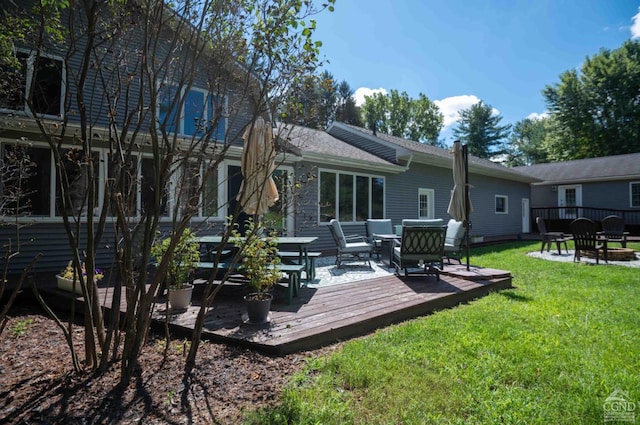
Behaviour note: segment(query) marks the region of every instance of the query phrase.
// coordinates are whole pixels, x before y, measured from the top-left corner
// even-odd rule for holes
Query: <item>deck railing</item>
[[[588,207],[582,206],[574,206],[570,207],[541,207],[531,208],[532,229],[537,229],[535,221],[536,217],[542,217],[545,221],[546,226],[548,231],[556,231],[570,233],[570,224],[575,218],[582,217],[588,218],[599,224],[604,217],[611,215],[616,215],[623,218],[625,222],[625,230],[632,235],[640,235],[640,210],[626,210]]]

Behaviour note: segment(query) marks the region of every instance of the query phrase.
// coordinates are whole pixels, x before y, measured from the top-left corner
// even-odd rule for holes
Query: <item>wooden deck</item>
[[[415,276],[407,278],[400,278],[394,275],[374,279],[317,288],[304,287],[289,306],[286,301],[286,289],[282,287],[276,288],[274,300],[272,304],[269,323],[261,325],[247,324],[242,299],[243,287],[230,285],[225,286],[207,313],[203,338],[225,343],[239,344],[268,353],[283,354],[311,349],[342,340],[366,334],[378,328],[428,314],[435,311],[451,307],[485,295],[492,291],[511,287],[511,275],[507,271],[473,268],[467,273],[465,266],[446,266],[439,282],[432,276]],[[199,297],[194,293],[194,303],[188,310],[169,314],[172,331],[176,334],[183,334],[188,337],[193,328],[199,307],[196,301]],[[160,323],[167,319],[166,303],[156,304],[154,320]],[[105,288],[103,299],[109,299],[110,288]]]

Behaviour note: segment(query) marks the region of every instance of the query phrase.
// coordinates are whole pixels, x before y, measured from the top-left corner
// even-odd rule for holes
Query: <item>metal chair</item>
[[[626,248],[627,236],[629,233],[624,231],[625,227],[625,223],[624,219],[615,215],[611,215],[604,218],[601,223],[602,227],[601,235],[607,239],[607,242],[618,242],[621,244],[622,248]]]
[[[541,248],[540,252],[542,253],[546,245],[548,251],[550,250],[552,243],[555,243],[558,251],[559,256],[561,253],[561,244],[564,243],[565,250],[568,251],[567,241],[572,238],[566,236],[563,232],[548,232],[544,220],[540,217],[536,217],[536,222],[542,241]]]
[[[393,252],[393,263],[396,269],[396,274],[400,276],[400,270],[404,270],[404,276],[408,278],[409,268],[421,267],[423,269],[418,273],[431,274],[435,274],[438,281],[439,279],[439,274],[443,267],[444,247],[446,226],[430,227],[423,227],[403,226],[401,241],[395,241]]]
[[[366,242],[365,238],[359,235],[353,235],[345,236],[338,220],[332,219],[329,224],[329,228],[333,238],[337,246],[336,264],[339,268],[344,260],[349,259],[365,260],[369,267],[372,267],[369,260],[372,250],[372,246]]]
[[[598,235],[596,223],[590,219],[584,218],[579,218],[572,221],[570,226],[573,236],[575,247],[574,261],[580,261],[582,251],[588,251],[593,252],[596,260],[596,264],[599,264],[600,249],[602,250],[604,255],[604,260],[608,263],[607,243],[606,239],[600,239]]]
[[[466,241],[465,237],[466,235],[466,227],[464,226],[464,222],[450,219],[448,223],[445,238],[444,253],[449,262],[452,258],[457,260],[460,264],[464,250]]]
[[[366,219],[365,226],[368,242],[372,247],[373,252],[377,254],[377,259],[380,260],[380,254],[382,246],[382,240],[374,237],[377,234],[384,235],[393,234],[393,230],[392,223],[390,219]]]

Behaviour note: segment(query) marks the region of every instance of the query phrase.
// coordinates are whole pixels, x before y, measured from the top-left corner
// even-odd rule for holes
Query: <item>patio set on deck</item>
[[[548,253],[554,243],[560,256],[562,245],[568,251],[567,241],[573,241],[575,247],[574,256],[574,261],[580,261],[582,255],[594,258],[599,265],[600,255],[608,263],[610,255],[613,250],[608,244],[612,242],[620,243],[622,248],[614,251],[624,253],[630,251],[630,259],[636,259],[633,251],[626,248],[628,232],[625,232],[625,223],[623,218],[615,215],[610,215],[601,220],[601,231],[596,222],[584,217],[577,218],[570,223],[571,234],[565,234],[564,232],[548,231],[544,219],[540,217],[535,218],[542,239],[541,254],[546,247]]]
[[[404,219],[401,225],[395,226],[395,232],[390,219],[369,219],[365,221],[366,236],[354,235],[345,235],[338,220],[332,219],[329,228],[337,247],[336,264],[339,268],[346,260],[362,260],[369,264],[370,259],[373,254],[387,266],[395,268],[397,276],[403,273],[406,278],[410,273],[433,274],[439,281],[439,273],[443,268],[444,258],[461,260],[465,241],[465,228],[463,222],[452,219],[446,224],[443,219],[424,219],[420,220]]]

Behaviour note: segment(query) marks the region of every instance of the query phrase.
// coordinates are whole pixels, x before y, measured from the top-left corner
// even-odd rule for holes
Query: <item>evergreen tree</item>
[[[506,153],[503,143],[504,139],[509,135],[510,125],[499,125],[502,118],[501,114],[495,115],[491,106],[480,101],[470,107],[459,112],[459,117],[458,126],[453,129],[453,135],[467,145],[470,154],[481,158],[488,159],[492,157],[503,155]]]

